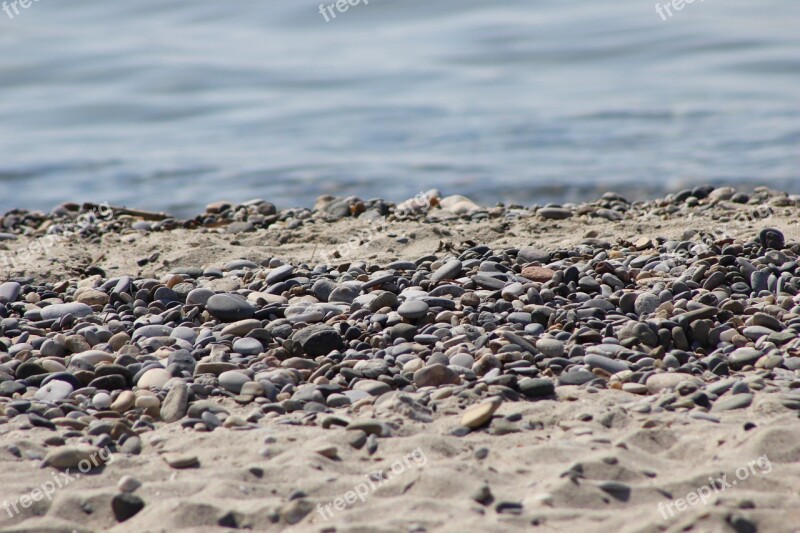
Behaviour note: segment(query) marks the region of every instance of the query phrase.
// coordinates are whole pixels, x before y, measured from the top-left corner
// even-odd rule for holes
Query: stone
[[[141,376],[136,384],[138,388],[144,388],[159,389],[164,388],[164,386],[173,376],[163,368],[154,368],[149,370],[148,370]]]
[[[750,393],[744,394],[735,394],[723,399],[717,400],[712,407],[712,411],[716,412],[733,410],[745,408],[751,405],[754,395]]]
[[[330,326],[321,324],[314,324],[295,332],[291,337],[294,341],[299,343],[305,353],[313,358],[322,355],[326,355],[335,350],[344,350],[344,342],[340,335]]]
[[[556,339],[546,338],[541,338],[536,343],[536,348],[543,354],[548,357],[561,357],[564,355],[565,347],[564,343]]]
[[[251,305],[241,296],[232,294],[216,294],[207,300],[206,308],[211,315],[223,322],[236,322],[252,318],[255,313],[255,308]]]
[[[611,374],[630,369],[627,363],[596,354],[589,354],[584,357],[584,362],[589,365],[591,369],[599,368]]]
[[[557,207],[542,207],[536,213],[546,219],[558,220],[562,220],[570,218],[573,216],[571,211],[569,209]]]
[[[54,449],[48,452],[44,459],[45,464],[52,467],[60,469],[73,469],[80,468],[84,472],[88,463],[90,469],[105,463],[102,451],[97,447],[85,445],[79,446],[65,446]]]
[[[161,419],[165,422],[176,422],[183,418],[186,414],[188,406],[189,391],[187,385],[180,383],[175,383],[169,390],[161,406],[160,413]]]
[[[141,486],[141,482],[135,478],[129,475],[124,475],[118,480],[117,487],[121,492],[130,493],[134,492]]]
[[[141,511],[145,506],[145,502],[139,497],[133,494],[126,492],[115,494],[111,502],[112,511],[116,520],[119,522],[124,522],[131,518]]]
[[[41,388],[34,394],[34,398],[41,401],[54,403],[68,397],[74,390],[72,384],[59,380],[52,380]]]
[[[646,292],[638,295],[634,304],[635,313],[639,316],[646,316],[654,313],[661,304],[660,300],[656,295]]]
[[[412,320],[416,320],[425,317],[429,309],[429,305],[423,301],[417,300],[410,301],[406,301],[398,307],[397,311],[400,316]]]
[[[164,460],[171,468],[178,469],[196,468],[200,465],[199,459],[196,455],[188,454],[168,454],[163,456]]]
[[[449,384],[454,384],[459,382],[459,376],[450,368],[441,364],[436,363],[422,368],[414,373],[413,380],[418,387],[423,387],[432,386],[436,387]]]
[[[123,413],[133,408],[136,399],[135,394],[131,391],[128,390],[121,392],[111,405],[112,410],[118,413]]]
[[[241,372],[234,370],[226,371],[219,375],[219,385],[225,389],[236,394],[239,394],[243,385],[251,380],[251,378]]]
[[[496,397],[488,401],[473,405],[467,408],[463,414],[461,420],[461,425],[473,429],[477,429],[488,423],[492,416],[502,404],[502,398]]]
[[[539,283],[545,283],[553,279],[555,274],[555,270],[546,267],[538,266],[525,266],[522,270],[520,275],[532,281]]]
[[[82,318],[92,314],[92,309],[88,305],[78,302],[71,302],[73,303],[55,304],[43,308],[40,312],[43,320],[48,320],[61,319],[67,315],[71,315],[77,318]]]
[[[16,301],[21,291],[21,285],[16,282],[5,282],[0,285],[0,303],[4,304]]]
[[[692,382],[699,386],[703,384],[702,380],[686,374],[669,372],[665,373],[659,373],[653,374],[647,378],[646,382],[647,392],[651,394],[656,394],[664,390],[677,388],[676,387],[680,384],[686,381]]]
[[[446,280],[454,280],[460,275],[463,265],[461,261],[457,259],[451,259],[438,268],[431,276],[431,281],[435,283]]]
[[[540,378],[524,378],[518,382],[518,388],[521,393],[528,398],[534,399],[548,397],[555,394],[555,386],[553,382],[548,379]]]
[[[76,300],[81,303],[90,306],[105,306],[109,301],[109,295],[101,291],[93,289],[82,291]]]

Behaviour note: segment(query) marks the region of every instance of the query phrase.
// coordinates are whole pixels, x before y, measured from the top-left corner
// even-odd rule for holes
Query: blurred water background
[[[664,22],[650,0],[369,0],[325,23],[316,0],[195,0],[77,1],[39,0],[12,19],[0,11],[0,211],[21,207],[48,210],[62,201],[103,201],[191,216],[211,201],[263,198],[281,207],[310,206],[321,193],[401,200],[434,186],[446,194],[463,193],[484,204],[562,202],[592,198],[609,189],[637,199],[701,183],[769,186],[800,193],[800,3],[796,0],[697,0]]]

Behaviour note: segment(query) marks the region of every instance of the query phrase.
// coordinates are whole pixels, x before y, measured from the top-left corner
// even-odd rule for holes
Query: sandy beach
[[[190,221],[112,205],[65,205],[49,213],[8,212],[0,239],[0,531],[304,531],[327,532],[541,531],[800,531],[800,295],[800,197],[762,188],[749,193],[703,187],[636,204],[613,192],[587,204],[552,206],[482,206],[468,198],[429,191],[400,204],[354,198],[321,198],[313,208],[281,209],[259,200],[240,205],[217,201]]]

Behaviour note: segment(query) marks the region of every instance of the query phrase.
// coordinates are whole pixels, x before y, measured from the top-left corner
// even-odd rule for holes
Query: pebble
[[[461,425],[473,429],[477,429],[488,423],[492,416],[502,404],[502,399],[495,397],[488,401],[473,405],[467,408],[463,414],[461,420]]]
[[[206,308],[211,315],[223,322],[236,322],[252,318],[255,313],[255,309],[241,296],[229,294],[216,294],[210,297],[206,303]]]

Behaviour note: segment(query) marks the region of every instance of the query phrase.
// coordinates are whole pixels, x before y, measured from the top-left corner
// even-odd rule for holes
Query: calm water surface
[[[41,0],[11,19],[0,12],[0,212],[16,207],[48,209],[65,200],[108,202],[191,215],[211,200],[263,198],[282,206],[310,205],[320,193],[403,199],[434,185],[446,194],[463,193],[487,204],[497,201],[537,203],[583,199],[609,188],[637,198],[703,182],[772,186],[800,193],[800,3],[796,0],[708,0],[691,4],[664,22],[650,0],[369,0],[325,23],[316,0],[199,0],[73,1]]]

